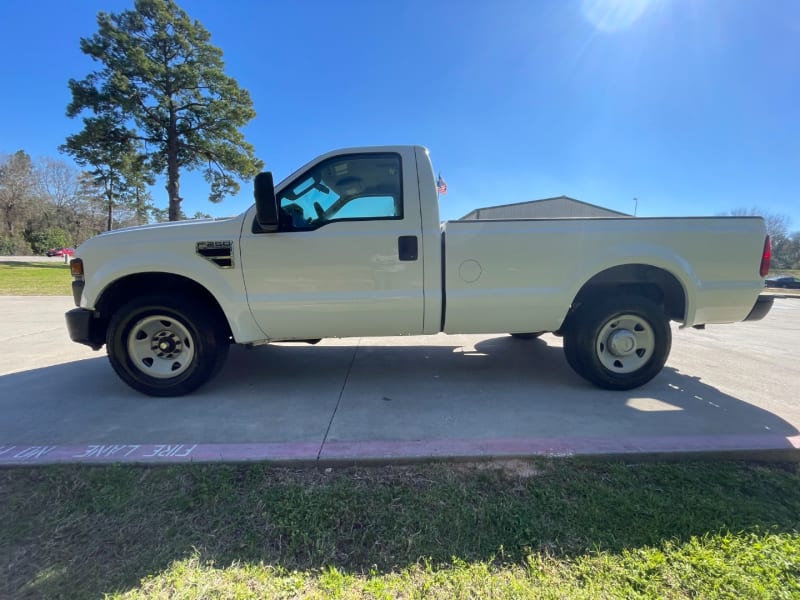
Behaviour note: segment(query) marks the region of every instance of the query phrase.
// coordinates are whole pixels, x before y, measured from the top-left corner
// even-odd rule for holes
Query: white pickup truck
[[[769,266],[770,244],[761,218],[578,218],[440,222],[434,172],[426,149],[417,145],[342,149],[316,158],[274,187],[270,172],[255,178],[255,205],[241,215],[224,220],[169,223],[107,232],[82,244],[71,262],[76,307],[65,315],[71,339],[98,349],[105,343],[112,367],[127,384],[148,395],[173,396],[189,393],[210,379],[222,366],[231,343],[251,345],[290,340],[315,342],[326,337],[394,336],[444,333],[508,333],[525,338],[549,331],[563,336],[565,357],[577,373],[600,387],[622,390],[642,385],[660,373],[671,349],[671,319],[689,326],[759,319],[770,310],[771,297],[760,295]]]

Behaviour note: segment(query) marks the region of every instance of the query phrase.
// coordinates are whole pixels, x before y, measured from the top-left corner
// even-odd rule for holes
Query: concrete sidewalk
[[[550,335],[526,342],[503,335],[324,340],[319,345],[279,344],[249,350],[235,346],[221,376],[191,396],[169,399],[147,398],[127,388],[112,371],[102,351],[97,353],[68,341],[62,314],[72,306],[68,297],[0,298],[0,315],[5,326],[0,335],[0,465],[64,462],[158,462],[267,460],[281,462],[336,464],[369,461],[408,461],[432,459],[583,455],[681,455],[699,453],[730,456],[800,458],[800,410],[795,399],[800,375],[800,301],[780,298],[765,321],[710,327],[706,331],[675,330],[672,355],[663,373],[648,385],[628,393],[598,390],[574,375],[563,358],[560,339]]]

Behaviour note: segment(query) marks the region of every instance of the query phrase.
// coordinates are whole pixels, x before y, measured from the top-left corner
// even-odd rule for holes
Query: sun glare
[[[604,32],[614,32],[624,30],[632,26],[646,11],[651,4],[653,0],[581,0],[583,16],[597,29]]]

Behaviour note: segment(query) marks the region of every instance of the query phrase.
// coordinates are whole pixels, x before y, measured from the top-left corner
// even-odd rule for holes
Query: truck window
[[[332,158],[316,166],[285,187],[278,197],[281,214],[281,230],[312,230],[336,221],[391,219],[403,219],[401,159],[397,154],[370,154],[366,155],[349,155]]]

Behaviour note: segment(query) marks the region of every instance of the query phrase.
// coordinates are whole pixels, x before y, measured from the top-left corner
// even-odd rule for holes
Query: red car
[[[49,257],[72,256],[74,256],[74,252],[75,252],[73,248],[56,248],[48,251],[46,254]]]

